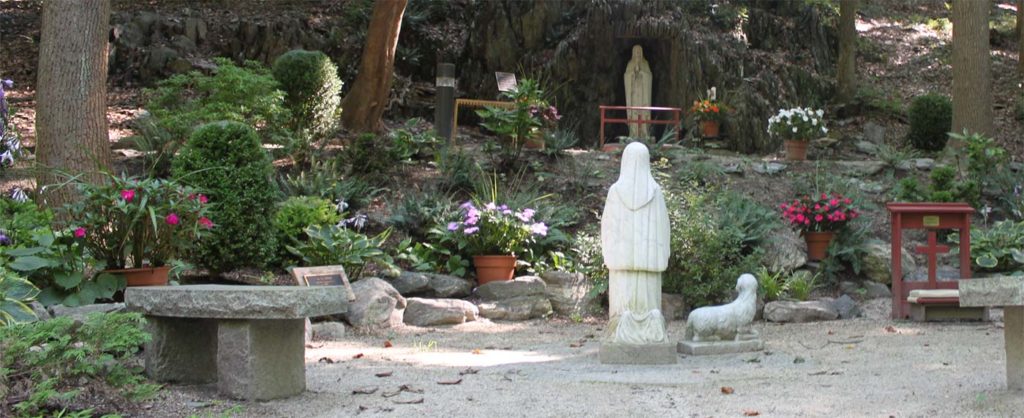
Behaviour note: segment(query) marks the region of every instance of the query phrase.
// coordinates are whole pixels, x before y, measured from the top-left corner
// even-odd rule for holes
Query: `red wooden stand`
[[[891,203],[887,205],[891,220],[892,242],[892,319],[906,319],[909,314],[909,304],[907,298],[911,290],[920,289],[958,289],[958,281],[937,281],[937,254],[949,252],[948,246],[937,245],[936,229],[958,229],[960,237],[960,278],[971,278],[970,237],[970,216],[974,213],[974,209],[965,203]],[[904,282],[901,262],[902,258],[902,233],[903,229],[926,229],[928,233],[928,245],[916,247],[916,252],[928,255],[928,282]]]
[[[656,124],[673,125],[675,129],[676,144],[681,141],[681,108],[665,107],[618,106],[611,106],[599,105],[601,124],[599,138],[599,145],[598,149],[603,149],[605,142],[605,125],[609,123],[618,123],[627,124],[634,123],[639,125]],[[628,113],[626,118],[610,118],[605,114],[610,110],[618,111],[639,110],[645,110],[655,112],[672,112],[672,119],[668,120],[640,119],[628,119]]]

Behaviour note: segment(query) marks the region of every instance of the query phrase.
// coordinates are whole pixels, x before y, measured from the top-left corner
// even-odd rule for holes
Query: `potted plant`
[[[700,126],[700,130],[702,138],[717,138],[720,133],[720,124],[725,118],[728,108],[724,105],[717,102],[713,99],[704,99],[695,101],[690,110],[694,122]]]
[[[807,149],[810,140],[827,134],[828,130],[824,125],[823,110],[817,109],[795,107],[790,109],[780,109],[778,113],[769,119],[768,134],[783,139],[787,160],[801,161],[806,159]]]
[[[818,261],[825,258],[827,249],[835,234],[847,226],[849,221],[856,219],[860,213],[854,208],[852,199],[837,193],[826,194],[822,193],[816,197],[804,196],[789,202],[780,204],[780,208],[785,219],[793,226],[799,229],[804,237],[808,247],[808,258],[813,261]]]
[[[502,97],[510,100],[513,105],[509,108],[489,107],[477,111],[478,116],[482,117],[482,125],[502,138],[500,145],[502,156],[507,162],[517,160],[522,148],[543,148],[543,132],[554,127],[557,122],[561,117],[556,108],[544,99],[544,92],[540,89],[538,81],[523,78],[513,89],[502,93]]]
[[[483,284],[493,281],[513,279],[518,254],[528,251],[538,238],[546,235],[548,231],[547,224],[534,220],[535,210],[528,208],[517,211],[510,208],[506,205],[501,205],[491,202],[478,209],[472,202],[467,202],[460,206],[463,212],[462,220],[448,223],[447,228],[450,234],[454,234],[458,249],[472,255],[473,263],[477,273],[478,284]]]
[[[91,254],[106,264],[107,272],[124,275],[129,286],[166,284],[171,261],[185,253],[215,225],[206,215],[208,199],[194,190],[171,181],[148,178],[140,179],[107,174],[101,184],[77,182],[81,198],[67,207],[74,236],[82,240]]]

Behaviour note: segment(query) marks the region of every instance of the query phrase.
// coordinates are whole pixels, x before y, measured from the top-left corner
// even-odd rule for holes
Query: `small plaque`
[[[931,216],[923,216],[922,223],[924,227],[939,227],[940,223],[940,217],[933,215]]]
[[[342,265],[333,265],[333,266],[299,267],[292,269],[292,274],[298,284],[308,286],[343,286],[348,290],[350,302],[355,299],[346,273]]]
[[[499,92],[505,92],[513,90],[517,85],[515,74],[511,73],[499,72],[495,72],[496,79]]]

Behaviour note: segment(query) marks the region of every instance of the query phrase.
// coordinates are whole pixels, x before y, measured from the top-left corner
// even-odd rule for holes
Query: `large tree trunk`
[[[65,177],[58,174],[55,170],[73,175],[84,174],[83,178],[90,181],[100,181],[99,170],[109,170],[111,161],[106,112],[106,89],[110,0],[45,0],[42,6],[42,21],[36,99],[36,156],[41,169],[37,179],[40,187],[64,181]],[[57,208],[74,199],[77,192],[71,187],[49,188],[42,194],[48,207]]]
[[[378,132],[384,129],[381,118],[386,107],[393,78],[393,70],[395,55],[402,19],[408,0],[377,0],[374,5],[365,45],[363,50],[358,74],[352,88],[342,103],[342,122],[346,128],[359,132]]]
[[[953,110],[952,131],[961,134],[965,129],[970,132],[992,135],[993,124],[991,61],[989,51],[989,30],[988,21],[990,4],[989,0],[954,0],[952,9],[953,39],[952,67],[953,73]],[[950,141],[949,146],[958,148],[962,146],[957,141]]]
[[[1016,0],[1016,21],[1015,32],[1018,42],[1018,74],[1024,78],[1024,0]]]
[[[855,24],[856,20],[857,0],[840,0],[839,37],[839,50],[837,62],[838,66],[836,79],[837,83],[837,99],[841,102],[847,102],[853,98],[857,89],[855,64],[856,58],[856,44],[857,34]]]

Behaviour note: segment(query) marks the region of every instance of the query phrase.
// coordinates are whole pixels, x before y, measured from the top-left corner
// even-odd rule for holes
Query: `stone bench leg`
[[[282,319],[278,320],[219,320],[216,370],[219,391],[226,395],[241,399],[268,400],[296,395],[305,391],[304,319]]]
[[[145,366],[148,377],[160,382],[176,382],[193,384],[214,382],[217,378],[216,358],[217,354],[217,320],[148,316],[147,319],[152,337],[145,350]]]
[[[1024,390],[1024,306],[1006,306],[1004,309],[1004,333],[1006,360],[1006,372],[1008,389],[1013,390]]]

